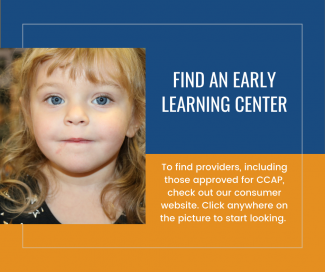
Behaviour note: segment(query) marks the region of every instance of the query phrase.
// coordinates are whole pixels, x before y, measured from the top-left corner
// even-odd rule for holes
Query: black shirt
[[[33,212],[32,213],[19,215],[17,218],[11,219],[13,216],[10,214],[2,210],[1,206],[0,209],[0,224],[61,224],[54,216],[47,205],[45,201],[38,209]],[[127,224],[127,221],[126,216],[122,214],[114,224]]]

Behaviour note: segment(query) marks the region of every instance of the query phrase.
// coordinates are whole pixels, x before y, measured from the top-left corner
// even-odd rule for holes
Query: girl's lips
[[[93,141],[81,138],[71,138],[66,140],[65,140],[62,142],[73,143],[89,143]]]

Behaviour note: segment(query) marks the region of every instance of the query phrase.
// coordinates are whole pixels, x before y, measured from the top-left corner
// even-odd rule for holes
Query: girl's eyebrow
[[[106,86],[110,86],[115,87],[119,89],[123,89],[119,84],[113,81],[107,80],[103,81],[99,81],[101,82],[97,83],[97,85]]]
[[[40,89],[41,89],[45,87],[50,87],[63,88],[64,86],[62,84],[58,83],[45,83],[41,84],[36,90],[37,93]]]
[[[36,92],[40,91],[42,88],[49,87],[64,88],[64,85],[59,83],[53,83],[47,82],[49,83],[44,83],[39,86],[36,90]],[[120,85],[113,81],[108,80],[106,81],[102,81],[94,85],[105,86],[110,86],[115,87],[119,89],[123,89]]]

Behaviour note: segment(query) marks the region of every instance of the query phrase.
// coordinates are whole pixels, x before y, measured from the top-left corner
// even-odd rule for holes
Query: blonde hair
[[[125,138],[117,159],[115,171],[116,179],[108,184],[101,193],[101,200],[104,212],[112,220],[116,219],[115,203],[122,207],[129,223],[145,222],[145,50],[138,48],[107,48],[92,49],[86,48],[68,48],[40,49],[27,49],[22,56],[14,62],[11,68],[13,78],[11,87],[17,90],[17,101],[21,97],[24,102],[17,116],[18,120],[15,125],[15,130],[12,135],[2,146],[0,150],[0,195],[7,200],[1,203],[3,209],[17,216],[23,213],[29,213],[40,207],[47,197],[49,187],[47,178],[40,170],[48,161],[39,148],[34,137],[29,112],[30,89],[40,65],[47,60],[53,60],[47,71],[48,77],[58,67],[65,68],[69,67],[70,78],[74,79],[84,74],[90,82],[96,83],[101,82],[105,77],[105,73],[110,73],[127,91],[130,98],[133,102],[133,115],[140,127],[133,138]],[[116,71],[101,71],[99,67],[104,67],[108,58],[114,62]],[[108,200],[107,194],[112,191],[117,192],[115,198]],[[34,195],[38,197],[33,203]],[[40,191],[38,183],[42,189]]]

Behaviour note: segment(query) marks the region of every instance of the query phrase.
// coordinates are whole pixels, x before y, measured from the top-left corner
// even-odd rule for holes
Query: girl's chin
[[[59,164],[51,163],[52,166],[57,170],[67,175],[72,176],[86,176],[96,172],[108,165],[106,164],[96,164],[82,163],[78,162],[80,163],[68,164]]]

